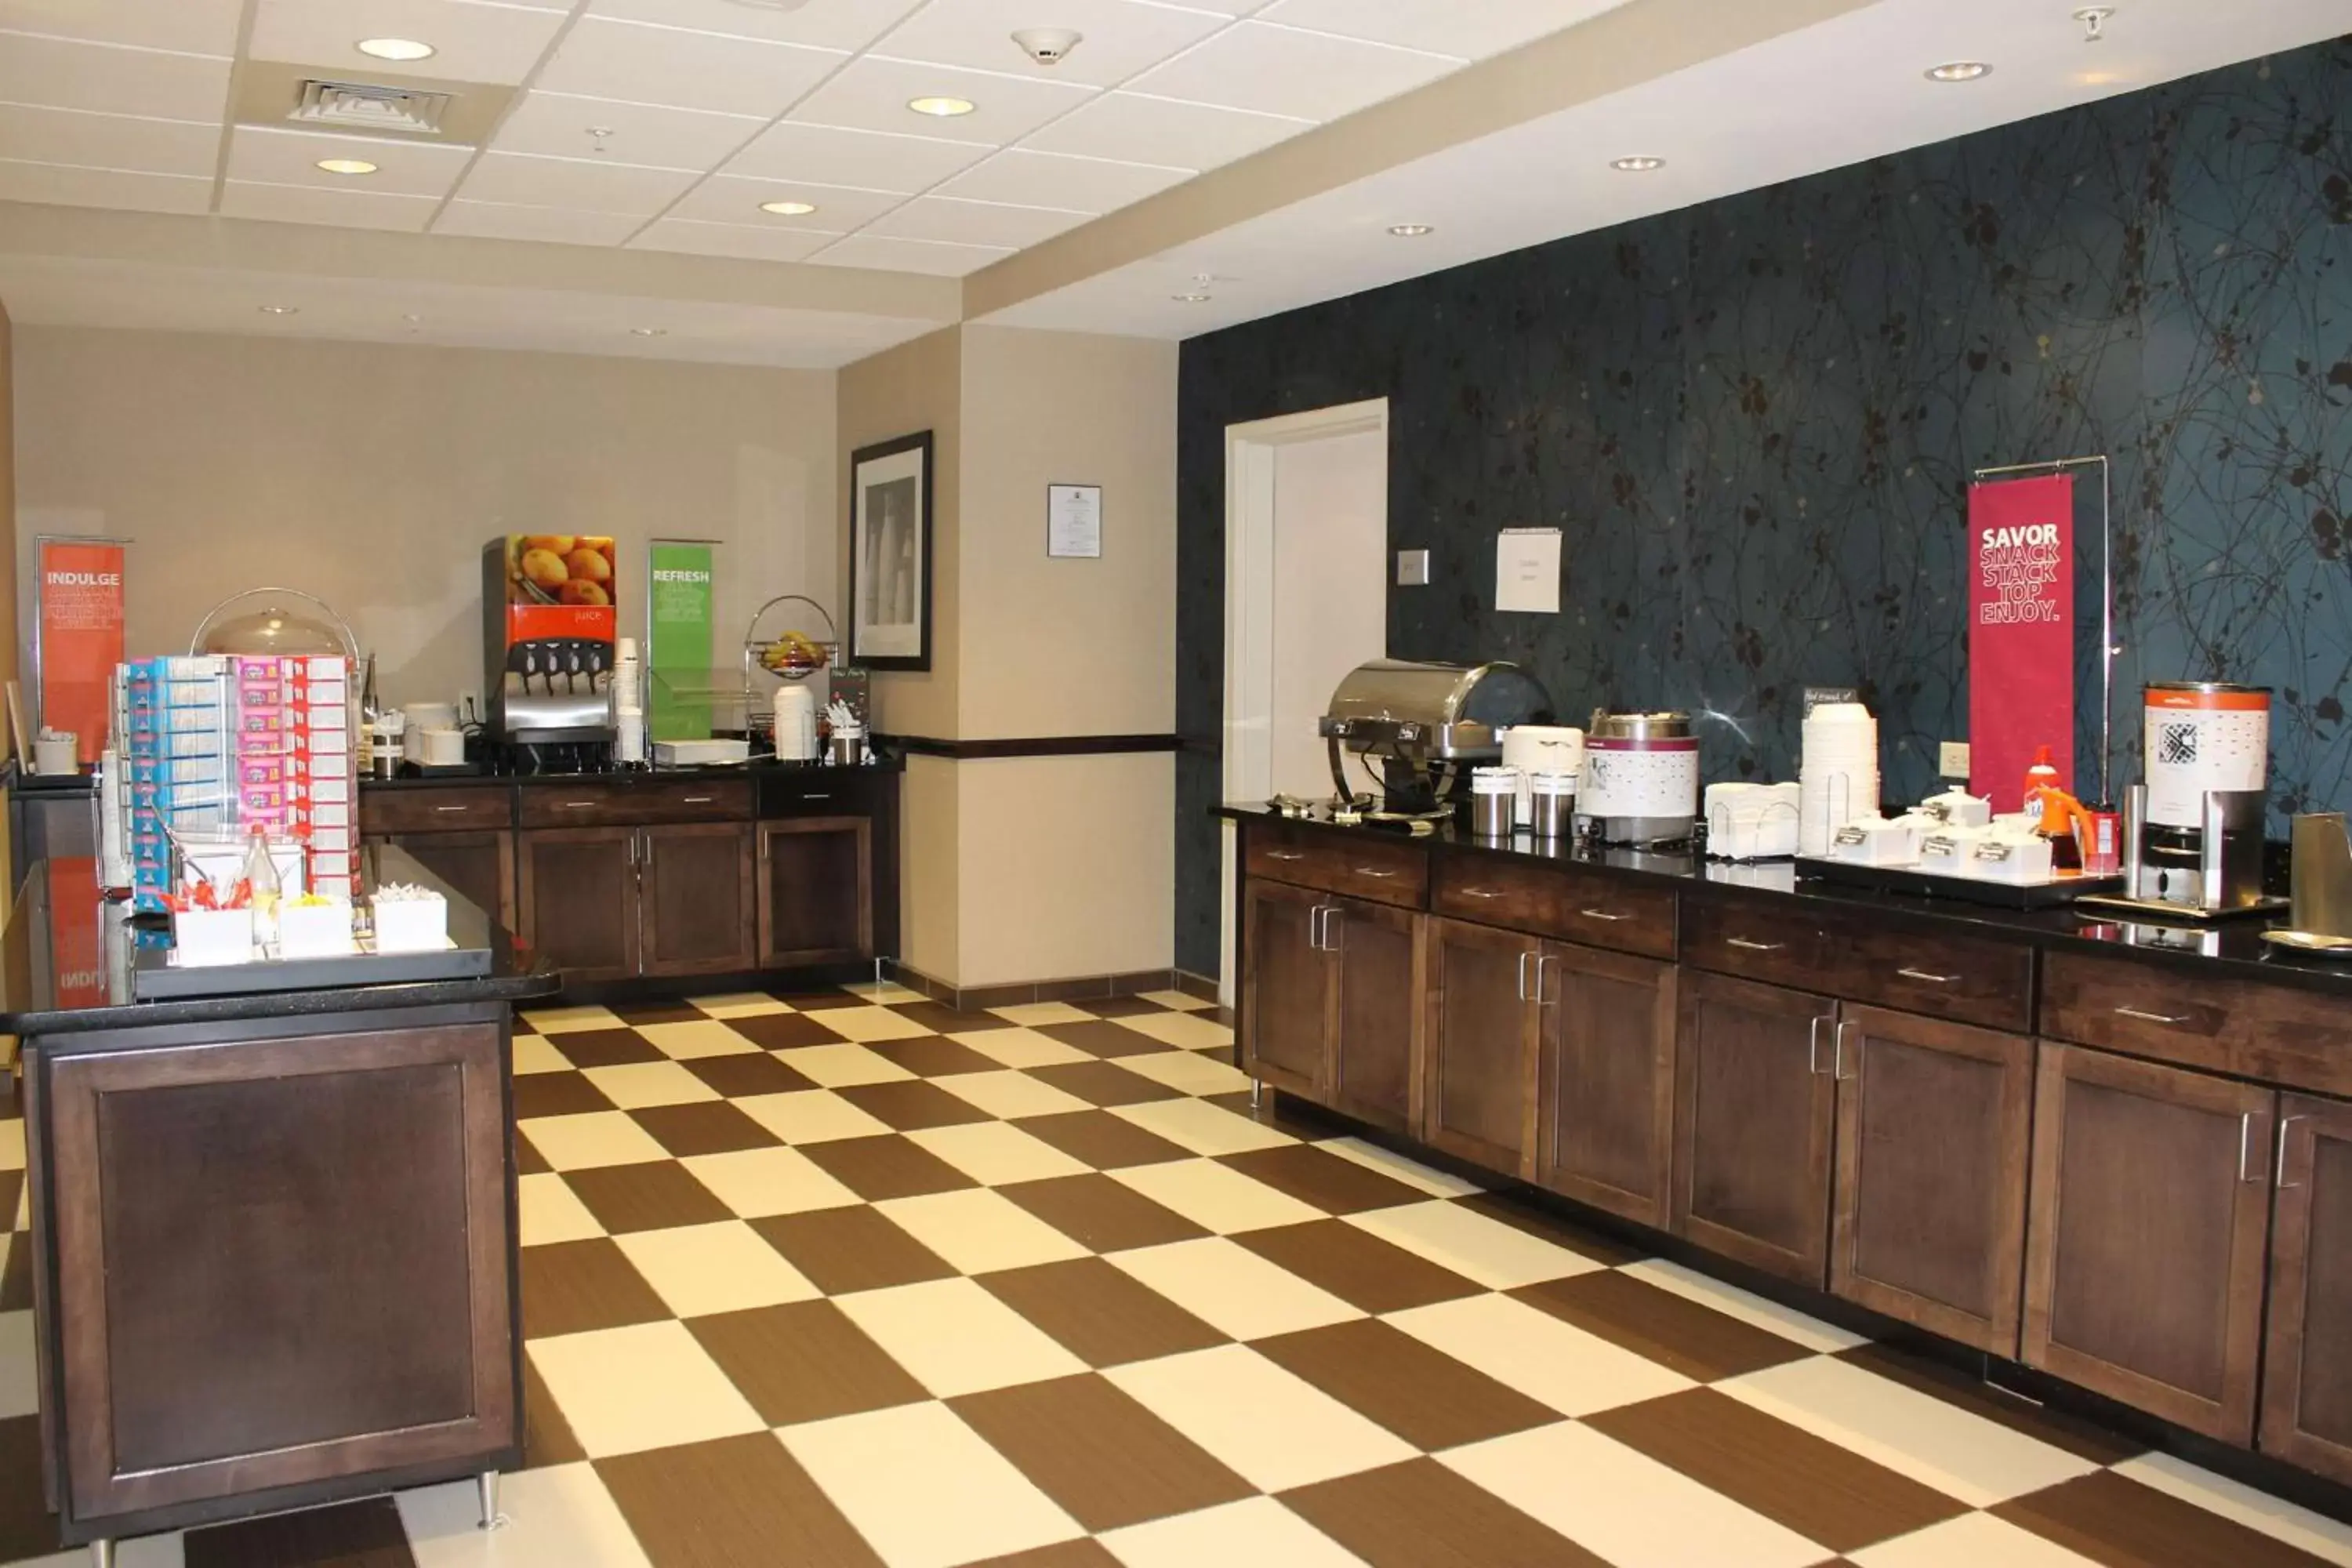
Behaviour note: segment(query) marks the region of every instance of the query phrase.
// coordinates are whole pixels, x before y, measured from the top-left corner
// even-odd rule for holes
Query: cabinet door
[[[1828,1060],[1835,1005],[1822,997],[1692,970],[1683,976],[1677,1038],[1677,1100],[1674,1230],[1700,1245],[1819,1289],[1826,1284],[1835,1098]]]
[[[714,822],[641,827],[641,973],[650,975],[737,973],[754,967],[756,945],[753,887],[753,829],[751,824]]]
[[[2009,1359],[2016,1356],[2025,1235],[2025,1189],[2031,1150],[2033,1047],[2028,1037],[1848,1004],[1843,1012],[1832,1051],[1832,1074],[1837,1079],[1837,1177],[1830,1282],[1832,1290],[1864,1306]]]
[[[404,833],[370,837],[368,844],[388,844],[403,850],[459,893],[483,910],[495,923],[510,931],[515,931],[516,907],[515,842],[510,832],[490,831]]]
[[[2038,1076],[2022,1360],[2192,1430],[2242,1446],[2252,1439],[2269,1195],[2273,1091],[2231,1080],[2044,1042]]]
[[[1329,1068],[1328,1103],[1347,1114],[1402,1132],[1412,1126],[1413,1074],[1421,1020],[1421,917],[1412,911],[1351,900],[1335,900],[1324,921],[1322,940],[1337,969],[1337,1021]]]
[[[1244,977],[1238,1036],[1244,1069],[1270,1086],[1321,1101],[1328,1083],[1328,1053],[1334,1026],[1335,968],[1320,943],[1319,931],[1330,897],[1309,889],[1251,879],[1244,897]]]
[[[864,816],[805,816],[759,824],[756,881],[760,966],[781,967],[853,962],[874,955],[871,820]]]
[[[2341,1482],[2352,1482],[2352,1104],[2287,1095],[2282,1099],[2270,1272],[2271,1304],[2259,1442],[2264,1451]]]
[[[1534,1130],[1534,1078],[1541,1014],[1537,989],[1544,944],[1537,939],[1456,921],[1432,918],[1425,928],[1428,994],[1423,1092],[1423,1139],[1435,1147],[1498,1172],[1531,1174]]]
[[[1669,1224],[1674,1099],[1676,969],[1669,963],[1556,943],[1545,950],[1544,997],[1547,1003],[1538,1080],[1538,1133],[1534,1181],[1556,1192],[1661,1229]]]
[[[562,969],[568,983],[595,982],[635,975],[639,959],[639,911],[635,829],[627,826],[524,830],[517,836],[519,933],[526,943]]]

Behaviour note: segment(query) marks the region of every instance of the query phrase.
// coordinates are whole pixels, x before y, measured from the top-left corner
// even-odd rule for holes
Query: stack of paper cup
[[[613,701],[615,728],[614,761],[625,763],[640,763],[646,759],[646,735],[643,706],[642,663],[635,638],[619,638],[616,645],[614,664],[609,685]]]
[[[1804,720],[1799,786],[1800,853],[1808,856],[1828,855],[1839,828],[1858,818],[1875,818],[1881,814],[1876,721],[1865,707],[1853,702],[1818,705]]]

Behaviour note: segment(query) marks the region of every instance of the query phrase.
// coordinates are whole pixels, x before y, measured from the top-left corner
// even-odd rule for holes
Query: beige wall
[[[842,578],[843,637],[850,637],[846,603],[849,551],[850,453],[859,447],[925,430],[933,432],[931,540],[932,668],[929,672],[877,672],[873,681],[875,725],[883,732],[939,738],[955,738],[960,663],[955,654],[960,619],[960,594],[955,552],[960,531],[962,332],[950,327],[848,367],[839,373],[837,488],[843,500],[835,524]]]
[[[15,426],[13,407],[14,354],[12,323],[4,303],[0,303],[0,682],[16,678],[18,668],[16,585],[17,579],[15,443]]]
[[[278,583],[325,596],[379,655],[382,695],[394,701],[444,698],[481,686],[479,552],[486,540],[512,531],[612,534],[621,541],[623,635],[642,632],[646,541],[656,535],[719,539],[719,661],[734,665],[733,631],[766,596],[798,590],[836,604],[835,374],[501,352],[85,329],[22,328],[16,335],[20,561],[37,533],[109,534],[131,539],[127,642],[134,655],[183,647],[204,611],[236,589]]]

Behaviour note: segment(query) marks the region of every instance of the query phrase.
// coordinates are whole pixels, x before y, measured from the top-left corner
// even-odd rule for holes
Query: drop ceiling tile
[[[725,159],[761,130],[762,119],[533,90],[513,108],[490,144],[501,151],[577,158],[595,158],[593,128],[611,133],[603,139],[606,157],[637,165],[709,170]]]
[[[1246,16],[1264,9],[1272,0],[1183,0],[1184,4],[1198,9],[1212,11],[1224,16],[1236,17]]]
[[[644,224],[643,216],[513,204],[458,200],[450,202],[432,226],[436,234],[602,246],[618,246]]]
[[[243,0],[110,0],[106,4],[89,4],[84,0],[0,0],[0,29],[140,46],[152,48],[227,57],[234,54]]]
[[[20,161],[208,177],[214,170],[221,132],[217,124],[0,104],[0,147]]]
[[[841,128],[782,121],[771,127],[726,165],[726,173],[746,176],[783,178],[910,194],[926,189],[990,154],[988,144]]]
[[[771,228],[667,217],[650,226],[631,243],[631,247],[784,262],[801,261],[840,236],[835,233],[782,227]]]
[[[1256,14],[1262,21],[1471,58],[1486,58],[1624,5],[1625,0],[1275,0]]]
[[[715,33],[844,50],[859,50],[873,42],[921,4],[923,0],[808,0],[795,7],[768,0],[590,0],[590,15],[653,22]]]
[[[794,121],[905,133],[948,133],[960,140],[1002,145],[1016,141],[1087,100],[1097,89],[1074,83],[1045,80],[867,57],[855,60],[791,112]],[[926,96],[959,97],[977,106],[971,114],[945,119],[924,116],[906,107],[910,100]]]
[[[1013,148],[1000,152],[974,168],[945,183],[936,194],[976,200],[1062,208],[1097,214],[1109,212],[1191,179],[1191,170],[1134,163]]]
[[[220,123],[224,114],[232,62],[226,58],[21,35],[0,37],[0,101]]]
[[[313,186],[354,194],[446,196],[474,154],[470,147],[336,135],[238,125],[231,130],[226,178],[232,182]],[[376,163],[377,172],[363,175],[338,175],[317,168],[318,162],[330,159],[348,159]]]
[[[259,0],[247,53],[254,58],[310,65],[369,79],[385,77],[423,76],[446,80],[507,84],[520,83],[533,69],[560,29],[570,6],[543,0]],[[412,62],[385,61],[360,53],[357,41],[375,37],[409,38],[434,46],[436,54]]]
[[[1213,107],[1126,91],[1104,94],[1022,143],[1025,149],[1147,163],[1181,159],[1184,164],[1202,171],[1239,159],[1315,127],[1312,120]]]
[[[212,179],[107,169],[99,169],[0,159],[0,200],[199,214],[208,210]]]
[[[1216,34],[1202,45],[1139,78],[1133,85],[1139,91],[1210,104],[1328,121],[1450,73],[1464,62],[1457,58],[1374,44],[1248,21]]]
[[[1087,222],[1091,214],[930,196],[913,199],[874,223],[866,232],[877,236],[971,245],[1021,247],[1034,244]]]
[[[576,208],[582,210],[649,216],[666,206],[698,177],[694,172],[645,167],[611,162],[551,158],[499,152],[484,153],[457,192],[463,199]]]
[[[788,181],[756,180],[720,175],[705,180],[663,216],[758,228],[803,228],[846,235],[902,204],[903,195]],[[815,205],[817,212],[797,216],[763,214],[760,204],[772,201],[797,201]]]
[[[550,91],[772,118],[801,98],[843,61],[838,52],[593,16],[581,20],[555,51],[533,86]]]
[[[873,235],[852,235],[809,258],[819,264],[926,273],[960,278],[1013,253],[1011,247],[934,243]]]
[[[1213,14],[1125,0],[1057,0],[1042,7],[1036,0],[959,0],[959,4],[928,5],[875,46],[876,53],[896,58],[1006,72],[1108,87],[1168,58],[1228,24],[1228,19]],[[1081,32],[1083,39],[1059,65],[1038,67],[1011,37],[1014,31],[1045,24]]]
[[[224,184],[218,210],[224,216],[378,229],[421,232],[436,212],[439,199],[428,195],[395,195],[227,180]]]

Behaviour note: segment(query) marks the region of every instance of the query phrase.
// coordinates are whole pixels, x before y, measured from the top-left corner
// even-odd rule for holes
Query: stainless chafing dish
[[[1356,795],[1345,773],[1343,746],[1378,766],[1382,787],[1381,816],[1434,816],[1449,810],[1449,796],[1471,764],[1500,757],[1502,731],[1514,725],[1544,721],[1551,717],[1550,698],[1542,684],[1514,664],[1493,662],[1473,667],[1382,659],[1361,664],[1339,683],[1318,728],[1327,745],[1337,796],[1335,807],[1343,817],[1357,815],[1369,801]]]

